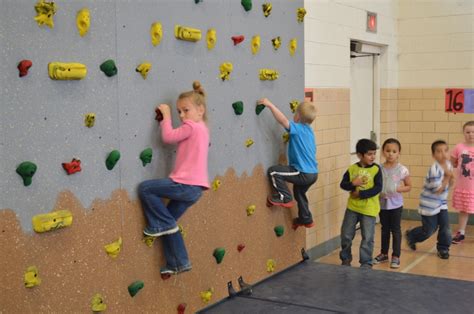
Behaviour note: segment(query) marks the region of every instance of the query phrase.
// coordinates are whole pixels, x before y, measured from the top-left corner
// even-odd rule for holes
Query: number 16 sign
[[[445,112],[462,113],[474,113],[474,89],[445,89]]]

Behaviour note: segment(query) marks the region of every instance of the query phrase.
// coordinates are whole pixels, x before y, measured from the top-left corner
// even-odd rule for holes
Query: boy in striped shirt
[[[442,140],[437,140],[431,144],[432,157],[436,160],[430,168],[426,177],[420,199],[419,212],[422,219],[422,225],[406,232],[406,238],[409,246],[412,250],[416,250],[416,243],[425,241],[439,228],[437,239],[437,246],[438,256],[443,259],[449,259],[449,249],[451,242],[451,233],[449,224],[447,200],[449,186],[452,185],[453,175],[453,167],[449,160],[449,151],[447,143]]]

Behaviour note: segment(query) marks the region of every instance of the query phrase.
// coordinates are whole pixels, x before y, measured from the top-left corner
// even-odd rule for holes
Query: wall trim
[[[309,256],[311,261],[322,257],[327,255],[332,252],[338,248],[340,248],[340,236],[337,236],[320,244],[308,250],[307,253]]]

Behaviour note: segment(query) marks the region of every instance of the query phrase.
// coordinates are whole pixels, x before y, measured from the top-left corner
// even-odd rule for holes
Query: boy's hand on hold
[[[270,100],[266,98],[263,98],[259,100],[258,99],[257,104],[262,104],[267,107],[273,105],[270,101]]]
[[[169,106],[166,104],[161,104],[156,107],[161,111],[161,112],[163,116],[163,119],[170,118],[171,115]]]

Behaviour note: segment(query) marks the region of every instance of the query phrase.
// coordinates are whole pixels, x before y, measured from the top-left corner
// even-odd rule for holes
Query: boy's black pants
[[[310,186],[316,182],[318,177],[318,174],[303,173],[291,166],[279,165],[275,165],[268,169],[267,173],[273,188],[278,194],[281,201],[286,202],[291,201],[293,198],[286,183],[289,182],[293,184],[293,193],[298,205],[298,221],[305,224],[313,222],[312,215],[309,209],[306,193]]]

